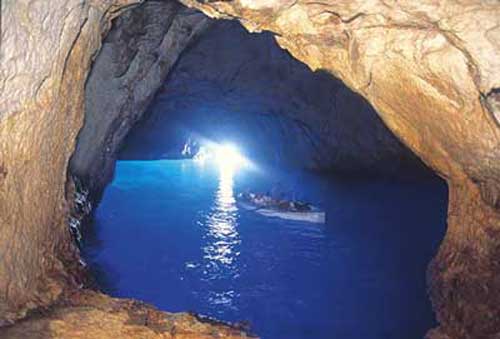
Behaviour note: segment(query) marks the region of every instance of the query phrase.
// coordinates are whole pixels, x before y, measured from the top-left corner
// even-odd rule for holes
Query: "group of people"
[[[259,208],[274,208],[282,210],[297,212],[306,212],[311,210],[311,206],[309,203],[303,202],[296,200],[288,200],[277,198],[273,198],[270,194],[254,193],[248,191],[239,194],[238,197],[239,198],[247,201]]]

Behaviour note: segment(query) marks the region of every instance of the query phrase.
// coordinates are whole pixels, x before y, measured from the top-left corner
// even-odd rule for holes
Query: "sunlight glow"
[[[221,145],[217,145],[215,149],[215,158],[221,169],[226,169],[230,168],[233,169],[246,164],[247,160],[241,155],[239,151],[234,145],[228,144]]]
[[[242,155],[236,146],[232,144],[226,144],[206,143],[205,145],[200,147],[197,154],[192,159],[202,164],[209,160],[214,161],[218,165],[221,172],[226,173],[231,172],[235,172],[237,168],[245,167],[250,165],[250,161]]]

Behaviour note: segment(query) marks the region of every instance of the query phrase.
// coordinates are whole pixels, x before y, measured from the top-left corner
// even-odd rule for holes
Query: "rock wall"
[[[165,154],[173,156],[179,155],[184,143],[190,135],[215,141],[234,141],[255,161],[276,162],[320,170],[344,170],[366,172],[396,172],[401,170],[403,164],[415,166],[418,161],[409,150],[404,147],[384,125],[372,107],[360,96],[352,92],[338,80],[324,72],[312,72],[307,66],[296,60],[276,44],[272,33],[250,34],[237,21],[217,21],[183,55],[169,75],[146,114],[146,118],[132,130],[122,154],[124,158],[161,158]]]
[[[5,324],[26,314],[27,310],[52,303],[67,287],[75,287],[64,263],[76,255],[65,219],[67,209],[65,197],[66,170],[69,157],[73,151],[74,141],[83,120],[84,86],[92,57],[99,49],[102,35],[109,29],[110,20],[120,14],[120,10],[132,1],[60,1],[2,1],[1,20],[2,28],[0,54],[0,258],[0,324]]]
[[[189,9],[173,1],[149,1],[128,11],[114,21],[112,29],[104,40],[103,45],[94,63],[85,87],[85,123],[79,134],[75,151],[70,163],[70,172],[80,178],[91,191],[98,194],[112,177],[117,151],[128,131],[142,115],[159,87],[181,54],[210,24],[211,20],[202,14]]]

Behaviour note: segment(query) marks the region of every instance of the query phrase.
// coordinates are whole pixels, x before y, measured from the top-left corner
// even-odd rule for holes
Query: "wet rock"
[[[183,313],[172,313],[162,312],[151,306],[133,300],[112,298],[105,295],[87,290],[70,295],[61,302],[42,312],[29,317],[11,327],[0,329],[0,337],[5,338],[18,339],[31,338],[35,339],[56,338],[124,338],[193,339],[225,338],[229,339],[254,338],[237,325],[229,325],[214,321],[204,322],[194,315]]]
[[[486,96],[488,107],[490,111],[493,115],[497,123],[500,125],[500,88],[496,88],[491,90],[489,94]]]

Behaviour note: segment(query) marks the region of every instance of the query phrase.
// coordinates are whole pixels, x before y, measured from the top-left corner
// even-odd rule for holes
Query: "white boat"
[[[262,206],[257,205],[247,201],[242,201],[241,199],[237,201],[241,207],[248,210],[253,211],[264,216],[271,217],[275,217],[287,220],[291,220],[304,222],[324,224],[326,221],[326,213],[317,208],[318,207],[311,206],[309,211],[297,211],[282,209],[276,207]]]

